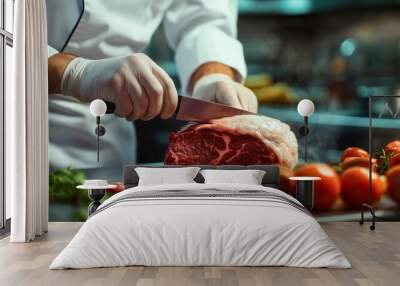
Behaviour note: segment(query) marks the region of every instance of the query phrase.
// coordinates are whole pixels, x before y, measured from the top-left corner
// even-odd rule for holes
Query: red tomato
[[[363,149],[356,147],[349,147],[343,151],[341,158],[341,162],[343,162],[346,158],[355,157],[368,158],[369,156],[368,152]]]
[[[381,175],[380,177],[382,185],[383,193],[382,195],[384,195],[387,190],[387,179],[385,175]]]
[[[329,210],[335,202],[339,197],[341,189],[340,186],[340,179],[338,175],[334,169],[328,165],[320,163],[314,164],[307,164],[302,166],[295,171],[295,176],[314,176],[321,177],[321,180],[315,182],[315,195],[314,210],[318,211],[322,211]]]
[[[378,161],[378,165],[382,171],[387,171],[387,169],[400,164],[400,140],[396,140],[387,144],[384,148],[384,152],[380,156],[384,155],[384,157],[379,157]]]
[[[400,165],[400,153],[396,153],[398,154],[392,155],[394,156],[390,158],[389,163],[389,168],[391,168],[395,166]]]
[[[121,182],[115,182],[111,184],[118,186],[115,188],[113,188],[107,189],[107,192],[112,193],[117,193],[123,191],[124,189],[125,188],[123,183]]]
[[[385,149],[385,152],[389,154],[390,153],[400,153],[400,140],[394,140],[396,141],[392,141],[386,145],[384,149]]]
[[[349,168],[354,167],[356,166],[361,167],[369,168],[369,158],[361,157],[349,157],[342,161],[341,164],[342,171],[343,171]],[[374,158],[372,158],[372,169],[375,170],[376,170],[376,161],[378,161]]]
[[[387,184],[387,194],[395,201],[399,204],[400,204],[400,165],[399,165],[392,168],[390,168],[386,174]]]
[[[341,181],[342,191],[341,196],[343,200],[349,208],[354,209],[361,208],[362,203],[368,203],[369,181],[369,169],[362,167],[353,167],[344,171],[341,176]],[[371,195],[372,204],[377,204],[380,200],[385,188],[384,182],[376,172],[372,172],[372,191]]]

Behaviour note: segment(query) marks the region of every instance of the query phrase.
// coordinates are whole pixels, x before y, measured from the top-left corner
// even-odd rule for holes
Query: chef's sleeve
[[[49,57],[63,50],[63,47],[67,44],[70,37],[74,31],[80,20],[84,10],[84,5],[83,0],[71,0],[67,1],[63,0],[46,0],[47,27],[48,47],[48,55]]]
[[[55,54],[59,53],[59,51],[53,47],[49,45],[47,46],[48,48],[48,58]]]
[[[199,66],[207,62],[216,61],[224,64],[236,70],[239,82],[246,76],[246,67],[243,52],[242,44],[236,39],[237,33],[237,0],[220,0],[216,1],[204,0],[190,0],[186,1],[174,0],[165,13],[163,23],[166,37],[169,45],[175,52],[175,60],[182,87],[182,92],[187,93],[188,84],[192,74]]]

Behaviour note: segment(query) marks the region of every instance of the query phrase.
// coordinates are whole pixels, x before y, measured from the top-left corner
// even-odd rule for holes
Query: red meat
[[[260,116],[250,115],[242,115],[233,117],[214,120],[210,123],[193,125],[179,132],[171,134],[170,142],[165,159],[165,164],[176,165],[200,165],[204,164],[213,165],[245,165],[268,164],[279,164],[292,168],[297,161],[297,141],[287,125],[275,119]]]

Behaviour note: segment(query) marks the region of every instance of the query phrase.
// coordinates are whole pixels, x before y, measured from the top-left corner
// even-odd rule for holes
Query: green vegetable
[[[80,171],[75,170],[69,167],[65,168],[59,169],[54,172],[49,174],[49,202],[56,202],[65,203],[78,204],[81,200],[82,192],[87,199],[87,194],[84,192],[76,190],[77,185],[83,184],[85,177],[84,173]],[[87,202],[90,200],[86,199],[85,201]]]
[[[378,163],[377,168],[378,173],[381,175],[385,174],[385,173],[389,168],[389,164],[395,155],[395,153],[391,152],[386,152],[384,148],[382,148],[374,154],[374,158],[376,158]]]
[[[87,208],[91,201],[88,196],[87,190],[80,190],[76,189],[76,186],[83,184],[85,179],[85,176],[83,172],[67,167],[68,168],[59,169],[54,172],[49,174],[49,200],[57,209],[59,214],[63,214],[63,206],[73,206],[75,210],[72,214],[67,214],[67,211],[62,218],[57,217],[58,220],[71,221],[85,221],[87,218]],[[104,197],[101,201],[103,201],[110,197],[113,194],[106,193]]]

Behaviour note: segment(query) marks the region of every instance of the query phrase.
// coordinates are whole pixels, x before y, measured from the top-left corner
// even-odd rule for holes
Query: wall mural
[[[125,164],[172,165],[255,165],[278,164],[280,168],[280,188],[294,197],[300,189],[303,202],[322,221],[359,220],[362,205],[384,218],[398,215],[400,200],[400,109],[399,88],[400,68],[399,38],[400,12],[383,5],[376,9],[352,7],[298,15],[238,9],[238,22],[226,23],[232,30],[232,35],[205,35],[200,50],[193,49],[194,41],[179,42],[183,36],[177,33],[184,21],[171,23],[158,17],[148,17],[146,26],[130,14],[112,20],[113,32],[107,31],[108,20],[100,16],[120,8],[98,4],[86,8],[83,1],[47,1],[49,60],[49,101],[50,221],[86,220],[88,205],[93,201],[103,200],[123,190],[122,169]],[[92,190],[90,199],[85,188],[92,179],[104,180],[105,184],[112,183],[105,193]],[[143,11],[167,8],[155,6],[157,1],[143,1]],[[218,60],[200,64],[196,61],[206,55],[215,56]],[[370,138],[369,111],[371,107],[373,134]],[[390,96],[375,99],[370,108],[370,97],[379,95]],[[229,97],[227,90],[233,90],[234,97]],[[204,104],[205,99],[218,104]],[[75,189],[82,184],[82,190]]]
[[[400,143],[398,136],[400,128],[400,124],[398,118],[400,107],[400,96],[393,95],[389,96],[382,95],[380,96],[370,96],[369,101],[369,152],[374,155],[369,157],[369,186],[367,198],[363,193],[363,199],[362,212],[360,224],[364,224],[364,210],[369,210],[372,216],[371,230],[375,229],[375,220],[381,220],[387,221],[394,220],[398,220],[396,209],[400,201],[400,187],[399,183],[400,173]],[[382,127],[392,129],[392,134],[391,139],[376,136],[376,128]],[[380,210],[381,215],[377,215],[376,209]]]

